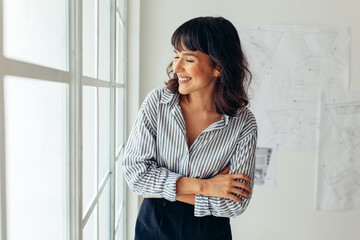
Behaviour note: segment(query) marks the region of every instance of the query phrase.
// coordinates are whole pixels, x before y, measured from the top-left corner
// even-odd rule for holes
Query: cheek
[[[206,80],[209,80],[213,78],[213,71],[211,69],[207,68],[202,68],[204,69],[200,69],[198,73],[200,75]]]
[[[204,77],[208,74],[206,69],[199,67],[190,67],[189,69],[188,67],[188,72],[192,75],[198,77]]]

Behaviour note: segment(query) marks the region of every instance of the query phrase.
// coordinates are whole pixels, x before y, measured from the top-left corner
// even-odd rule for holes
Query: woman
[[[248,103],[247,90],[251,75],[247,68],[247,63],[242,51],[238,34],[234,26],[227,20],[221,17],[199,17],[188,21],[179,27],[174,33],[171,40],[174,50],[175,56],[168,68],[168,74],[170,78],[165,87],[155,89],[149,93],[142,105],[126,146],[123,167],[126,179],[132,191],[145,197],[140,209],[135,229],[135,239],[167,239],[171,240],[182,239],[217,239],[221,240],[232,239],[229,218],[240,215],[246,208],[249,202],[253,184],[252,180],[254,176],[257,127],[253,114],[247,108]]]

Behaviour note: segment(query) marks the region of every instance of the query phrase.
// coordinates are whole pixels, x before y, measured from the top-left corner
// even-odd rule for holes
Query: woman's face
[[[206,94],[212,94],[215,87],[216,78],[219,76],[219,72],[216,68],[212,67],[210,56],[206,54],[199,51],[187,51],[189,50],[180,51],[174,50],[176,56],[174,57],[172,66],[173,70],[178,76],[179,87],[178,89],[180,93],[184,95],[189,94],[195,93]]]

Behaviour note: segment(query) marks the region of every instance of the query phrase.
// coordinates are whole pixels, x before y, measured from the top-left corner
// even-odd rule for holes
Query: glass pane
[[[83,214],[85,217],[87,210],[90,206],[93,198],[97,192],[97,183],[96,179],[97,173],[97,87],[85,86],[83,88],[83,129],[83,183]]]
[[[68,70],[68,1],[58,0],[3,0],[4,8],[3,12],[4,16],[4,55],[9,58],[41,65],[62,70]]]
[[[67,184],[68,140],[68,85],[64,83],[51,82],[47,81],[9,76],[4,78],[5,100],[5,109],[6,169],[7,227],[8,239],[34,239],[41,240],[56,239],[60,240],[67,239]]]
[[[86,224],[84,227],[83,232],[83,240],[97,240],[97,206],[96,206],[91,214],[91,215]]]
[[[125,29],[117,20],[116,40],[116,82],[119,83],[124,83],[125,81],[125,56]]]
[[[111,212],[110,203],[110,181],[109,178],[104,188],[99,200],[99,239],[103,240],[109,240],[110,238],[110,210]]]
[[[123,154],[124,151],[121,151],[120,157],[116,160],[115,167],[116,174],[115,177],[115,206],[116,210],[115,211],[115,216],[117,217],[119,215],[122,204],[123,206],[124,196],[124,179],[123,172],[122,168]]]
[[[117,88],[116,91],[116,155],[124,143],[124,137],[125,139],[124,132],[125,124],[124,100],[125,102],[124,95],[124,89],[122,88]]]
[[[126,0],[118,0],[116,1],[117,5],[116,3],[118,9],[119,9],[121,16],[121,18],[125,21],[126,21],[125,18],[126,17],[125,14],[126,5],[124,4],[126,4]]]
[[[82,39],[82,51],[83,71],[83,75],[90,77],[97,78],[97,0],[83,0],[82,3],[83,8],[82,15],[83,13],[82,34],[83,34]]]
[[[102,80],[110,81],[110,25],[110,0],[102,0],[100,1],[99,2],[99,78]]]
[[[99,184],[110,169],[110,88],[99,88]]]
[[[124,215],[122,214],[120,218],[119,223],[117,230],[115,234],[115,240],[124,240],[125,238],[125,230],[124,219]]]

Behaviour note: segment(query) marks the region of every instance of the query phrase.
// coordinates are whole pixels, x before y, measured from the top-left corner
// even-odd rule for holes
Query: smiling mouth
[[[184,83],[189,81],[193,78],[190,77],[187,77],[185,78],[179,77],[178,79],[180,83]]]

